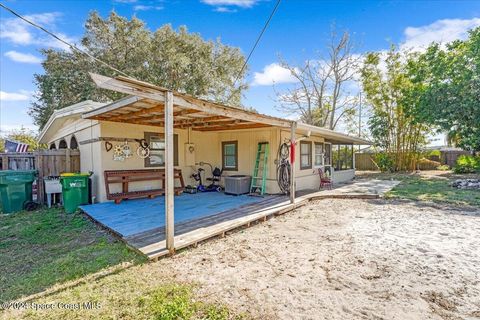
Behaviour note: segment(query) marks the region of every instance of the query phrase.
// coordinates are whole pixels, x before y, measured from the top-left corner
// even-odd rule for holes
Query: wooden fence
[[[432,156],[426,161],[422,161],[417,163],[417,168],[420,170],[436,170],[439,164],[443,165],[447,165],[453,167],[456,163],[457,158],[461,155],[466,155],[471,154],[466,151],[448,150],[445,151],[441,151],[440,157],[436,156]],[[363,171],[375,171],[379,170],[372,159],[375,159],[376,153],[355,153],[355,169]]]
[[[60,149],[58,150],[42,150],[26,153],[0,153],[1,161],[1,165],[0,170],[38,170],[37,191],[37,198],[40,203],[43,203],[45,198],[43,177],[53,176],[57,176],[65,172],[76,172],[80,171],[80,154],[78,150],[64,149]]]
[[[373,153],[355,153],[355,168],[356,170],[365,171],[375,171],[379,170],[378,168],[372,160],[373,158],[374,160],[375,154]]]
[[[456,163],[457,158],[461,155],[468,155],[472,154],[467,151],[459,150],[446,150],[441,152],[440,160],[442,164],[450,165],[448,166],[453,167]]]

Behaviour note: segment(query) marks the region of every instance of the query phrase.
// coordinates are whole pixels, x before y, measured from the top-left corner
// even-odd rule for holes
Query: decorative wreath
[[[137,148],[136,152],[139,157],[143,159],[149,157],[150,153],[150,149],[148,148],[144,148],[140,146],[140,147]]]
[[[149,145],[145,139],[136,139],[136,140],[139,144],[139,146],[136,151],[137,155],[141,158],[145,159],[145,158],[149,157],[150,153]]]

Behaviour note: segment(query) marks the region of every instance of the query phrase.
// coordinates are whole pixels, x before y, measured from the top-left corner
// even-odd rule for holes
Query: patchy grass
[[[462,205],[480,206],[480,190],[475,190],[459,189],[451,187],[450,183],[457,179],[470,178],[478,178],[478,175],[461,175],[443,171],[428,171],[417,173],[396,173],[392,174],[382,173],[363,173],[364,177],[380,179],[392,179],[401,181],[401,183],[386,194],[386,197],[406,199],[420,201],[431,201]]]
[[[171,320],[180,319],[209,319],[213,320],[242,319],[242,316],[233,316],[227,307],[210,303],[206,303],[195,300],[192,290],[192,286],[181,284],[167,284],[157,288],[139,299],[139,305],[147,319],[160,319]]]
[[[53,304],[53,309],[41,310],[26,309],[20,310],[4,310],[6,318],[17,319],[128,319],[209,319],[214,320],[243,319],[243,317],[232,313],[227,307],[221,304],[203,302],[196,293],[196,286],[188,283],[180,283],[170,278],[160,279],[145,271],[155,267],[150,264],[144,264],[145,258],[126,247],[124,243],[111,236],[81,214],[65,214],[61,209],[44,209],[33,212],[21,212],[9,215],[0,215],[0,302],[13,301],[23,296],[39,292],[56,284],[71,280],[83,280],[65,290],[56,291],[53,295],[36,298],[30,302],[40,304]],[[96,279],[88,278],[88,275],[126,261],[132,261],[137,266]],[[79,305],[79,309],[62,307]],[[92,308],[84,307],[90,303]]]
[[[125,244],[106,233],[81,214],[65,214],[61,209],[43,209],[38,211],[28,212],[20,212],[8,215],[0,214],[0,301],[7,301],[38,292],[57,283],[73,280],[111,266],[127,261],[138,263],[144,261],[143,257],[125,246]]]
[[[50,296],[41,297],[30,302],[40,305],[54,305],[49,309],[45,308],[36,310],[31,308],[17,309],[9,308],[4,314],[6,319],[39,319],[46,320],[66,319],[75,320],[104,319],[147,320],[155,319],[168,320],[192,320],[196,319],[211,320],[232,320],[251,319],[248,315],[233,312],[213,295],[206,296],[199,293],[200,285],[185,282],[181,282],[168,274],[169,268],[156,263],[146,263],[137,265],[118,273],[112,274],[94,281],[87,281],[63,291],[59,291]],[[93,307],[85,307],[85,303],[90,303]],[[79,306],[72,308],[66,308],[62,306]]]

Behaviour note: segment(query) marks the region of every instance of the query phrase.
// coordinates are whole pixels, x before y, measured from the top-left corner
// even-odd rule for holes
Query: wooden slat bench
[[[147,197],[152,198],[158,195],[163,195],[165,192],[165,169],[140,169],[138,170],[108,170],[104,171],[105,184],[107,199],[109,200],[113,200],[118,204],[123,200],[136,198]],[[157,180],[161,181],[161,188],[153,189],[149,190],[129,191],[129,182],[152,181]],[[174,179],[178,179],[180,183],[180,187],[175,187],[175,194],[178,195],[182,193],[185,187],[181,169],[174,169]],[[110,190],[110,184],[122,184],[122,192],[112,193]]]

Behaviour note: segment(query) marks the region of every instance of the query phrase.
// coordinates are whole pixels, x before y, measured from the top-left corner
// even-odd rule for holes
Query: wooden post
[[[290,166],[290,201],[292,204],[295,203],[295,187],[296,183],[295,178],[295,162],[296,154],[295,155],[295,157],[292,162]],[[296,126],[296,122],[292,122],[291,127],[291,143],[294,145],[295,149],[297,149],[295,145],[296,135],[295,137]],[[298,153],[300,150],[295,150],[296,152],[294,153]]]
[[[2,158],[2,170],[7,170],[9,169],[8,156],[9,155],[3,155]]]
[[[355,155],[354,146],[352,143],[352,158],[353,156],[352,163],[352,167],[354,171],[356,168],[356,162]]]
[[[69,149],[65,149],[65,171],[67,172],[71,172],[71,150]]]
[[[45,193],[44,182],[44,157],[45,157],[42,151],[37,151],[36,156],[36,168],[38,172],[37,185],[37,200],[40,204],[44,204]]]
[[[165,173],[166,177],[165,200],[166,232],[166,247],[172,255],[175,249],[174,244],[174,154],[174,144],[173,121],[173,95],[171,91],[167,91],[165,94],[165,106],[164,110],[165,122],[164,128],[165,132]]]

